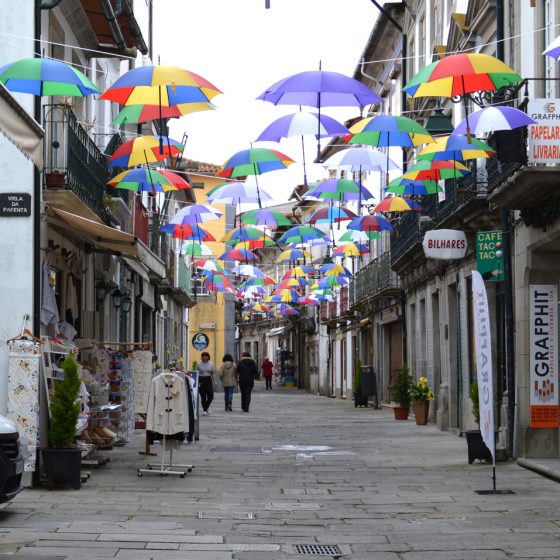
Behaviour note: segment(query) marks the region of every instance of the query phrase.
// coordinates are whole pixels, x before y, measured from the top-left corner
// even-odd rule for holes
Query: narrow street
[[[466,440],[437,430],[434,426],[416,426],[412,418],[405,422],[395,422],[391,410],[354,408],[353,402],[310,395],[295,389],[264,390],[263,382],[258,381],[249,414],[241,413],[239,394],[234,394],[234,412],[223,412],[223,394],[216,394],[211,416],[201,418],[200,441],[175,453],[174,461],[196,465],[185,478],[155,475],[137,476],[137,469],[148,461],[138,453],[145,440],[139,432],[134,446],[109,451],[110,464],[92,470],[91,479],[78,491],[25,490],[13,503],[3,505],[0,514],[0,557],[86,560],[90,558],[192,560],[272,560],[323,557],[338,557],[365,560],[447,560],[521,558],[560,558],[560,485],[512,462],[498,464],[498,488],[513,490],[513,495],[476,495],[475,490],[491,489],[491,467],[485,464],[467,465]],[[298,552],[293,545],[331,545],[315,548],[304,546]]]

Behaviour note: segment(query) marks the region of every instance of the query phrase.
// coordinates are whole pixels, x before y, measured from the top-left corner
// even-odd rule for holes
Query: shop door
[[[403,366],[402,360],[403,352],[402,344],[403,346],[402,323],[395,323],[389,326],[389,348],[390,350],[389,355],[390,377],[389,384],[392,384],[395,371]]]

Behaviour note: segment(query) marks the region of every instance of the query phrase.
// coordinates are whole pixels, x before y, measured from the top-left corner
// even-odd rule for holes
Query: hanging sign
[[[192,340],[192,344],[195,349],[200,350],[205,350],[209,345],[209,339],[207,335],[203,333],[197,333],[193,336]]]
[[[556,349],[558,337],[558,298],[556,285],[531,285],[529,289],[529,309],[530,313],[529,324],[530,337],[529,342],[530,364],[530,428],[558,428],[558,358]]]
[[[0,217],[27,217],[31,216],[31,195],[27,193],[0,193]]]
[[[500,281],[504,280],[504,269],[503,246],[502,231],[488,231],[484,232],[477,232],[476,237],[476,246],[477,268],[478,272],[482,275],[483,280],[488,281]]]
[[[479,398],[480,429],[483,440],[492,455],[494,467],[495,465],[495,447],[494,414],[493,381],[491,333],[488,302],[485,284],[481,274],[473,269],[472,276],[473,314],[474,320],[474,333],[476,352],[476,364]]]
[[[427,258],[442,260],[449,260],[462,259],[466,255],[467,247],[467,240],[464,231],[445,229],[427,231],[424,237],[423,244],[424,252]]]
[[[560,99],[546,99],[541,98],[530,100],[527,107],[527,114],[537,122],[528,127],[529,163],[560,163]]]

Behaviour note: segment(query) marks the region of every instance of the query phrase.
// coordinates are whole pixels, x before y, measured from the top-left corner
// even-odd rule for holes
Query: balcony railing
[[[52,185],[71,190],[92,210],[105,222],[109,223],[109,215],[103,204],[103,197],[106,191],[106,183],[109,177],[109,171],[106,158],[89,136],[85,129],[79,123],[75,114],[69,106],[61,104],[45,105],[43,119],[46,131],[45,144],[45,185],[50,186],[49,182],[53,181]],[[54,182],[57,177],[61,177],[61,183]]]
[[[348,292],[349,296],[349,307],[355,305],[367,298],[378,295],[388,289],[399,289],[399,282],[396,273],[391,270],[391,252],[387,251],[369,263],[359,271],[353,278],[350,283]]]
[[[156,212],[152,212],[152,214],[149,225],[149,246],[152,252],[165,262],[168,262],[168,255],[167,255],[169,244],[169,234],[161,233],[160,228],[166,222]]]
[[[185,263],[183,257],[179,257],[178,262],[178,274],[176,274],[176,278],[175,287],[181,290],[186,294],[191,295],[191,276],[189,267]]]

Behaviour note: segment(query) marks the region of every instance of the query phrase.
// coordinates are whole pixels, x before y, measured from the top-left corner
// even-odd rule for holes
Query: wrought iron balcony
[[[43,121],[45,128],[45,186],[50,187],[68,189],[75,193],[80,199],[104,221],[108,224],[110,217],[103,201],[106,190],[106,183],[109,177],[109,170],[106,157],[99,149],[83,127],[70,107],[63,104],[45,105],[43,116]]]
[[[348,291],[349,297],[348,304],[350,308],[358,305],[365,300],[383,296],[384,294],[393,293],[399,289],[399,281],[396,273],[391,270],[391,252],[387,251],[369,263],[356,273],[350,282]]]

